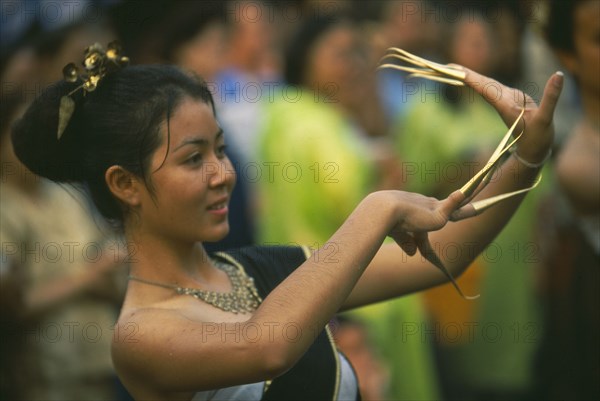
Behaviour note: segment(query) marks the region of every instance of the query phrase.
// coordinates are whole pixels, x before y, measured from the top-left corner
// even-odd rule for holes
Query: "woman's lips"
[[[208,211],[212,214],[220,215],[224,215],[228,213],[228,206],[226,201],[224,201],[213,205],[207,208]]]

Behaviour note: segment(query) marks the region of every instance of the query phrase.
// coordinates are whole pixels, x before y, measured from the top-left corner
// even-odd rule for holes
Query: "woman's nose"
[[[206,169],[208,181],[210,187],[228,186],[232,186],[236,179],[236,174],[232,164],[227,157],[218,158],[214,157],[216,158],[208,164]]]

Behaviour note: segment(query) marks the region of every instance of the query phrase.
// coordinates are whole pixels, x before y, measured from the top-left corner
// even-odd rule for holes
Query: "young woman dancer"
[[[113,359],[118,373],[131,394],[139,400],[270,399],[359,399],[356,380],[348,362],[335,349],[326,325],[336,312],[415,292],[447,281],[427,259],[416,255],[451,242],[462,250],[457,257],[441,258],[453,276],[459,275],[504,226],[523,197],[513,197],[479,216],[460,190],[441,200],[399,191],[380,191],[367,196],[321,249],[310,250],[302,247],[252,247],[208,256],[201,243],[220,239],[229,231],[227,203],[236,179],[225,152],[225,136],[216,121],[211,95],[204,83],[170,66],[130,66],[82,80],[69,70],[66,78],[39,96],[14,128],[12,139],[16,154],[32,171],[53,181],[83,184],[104,217],[120,223],[131,250],[131,275],[124,304],[114,332]],[[475,199],[481,199],[531,186],[553,142],[552,115],[563,81],[558,73],[549,79],[540,107],[529,101],[525,115],[526,131],[513,155],[503,163],[496,177]],[[523,94],[467,69],[465,82],[486,98],[509,125],[516,119],[523,104]],[[388,235],[399,244],[381,245]]]

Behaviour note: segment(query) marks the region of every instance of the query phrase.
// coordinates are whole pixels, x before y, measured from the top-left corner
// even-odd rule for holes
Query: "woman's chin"
[[[208,233],[202,237],[202,242],[217,242],[225,238],[228,234],[230,230],[229,228],[229,224],[226,222],[219,227],[214,230],[210,233]]]

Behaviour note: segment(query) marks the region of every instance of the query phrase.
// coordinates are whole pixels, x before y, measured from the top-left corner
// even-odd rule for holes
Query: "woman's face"
[[[175,55],[176,63],[185,68],[195,72],[202,76],[205,80],[210,81],[214,80],[215,75],[222,69],[225,63],[225,48],[226,34],[224,25],[216,22],[211,24],[186,43],[182,45]]]
[[[161,128],[163,143],[153,155],[151,163],[151,178],[154,194],[143,190],[141,204],[140,215],[143,228],[169,240],[191,242],[202,241],[216,241],[221,239],[229,232],[228,215],[228,205],[231,193],[235,183],[235,173],[230,161],[224,152],[225,147],[223,133],[215,120],[211,106],[197,100],[186,97],[171,116],[169,123],[170,141],[167,140],[167,124],[165,120]]]
[[[492,43],[491,34],[483,21],[472,20],[474,21],[459,22],[454,36],[452,41],[450,58],[453,63],[459,64],[483,74],[487,74],[491,71],[492,55]]]
[[[309,54],[305,84],[326,97],[331,102],[346,104],[352,101],[352,97],[356,96],[355,90],[357,84],[360,80],[364,61],[358,51],[360,47],[357,37],[350,25],[340,24],[323,34],[321,38],[315,42],[313,49]]]

